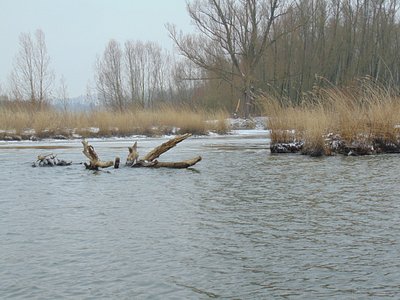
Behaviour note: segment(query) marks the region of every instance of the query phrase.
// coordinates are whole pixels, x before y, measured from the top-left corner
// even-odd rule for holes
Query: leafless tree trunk
[[[7,101],[8,99],[8,97],[5,93],[5,92],[2,87],[1,82],[0,84],[0,102],[3,101]]]
[[[101,59],[98,59],[96,67],[97,67],[96,85],[99,98],[101,102],[115,110],[123,110],[126,106],[126,101],[125,92],[123,88],[123,53],[118,42],[111,40],[108,44]]]
[[[167,88],[165,79],[170,76],[170,68],[168,68],[167,59],[168,59],[167,55],[163,53],[161,48],[158,44],[150,42],[145,43],[139,42],[127,41],[125,44],[125,57],[127,84],[126,84],[132,103],[140,103],[142,107],[152,107],[154,103]]]
[[[46,102],[51,96],[54,79],[54,74],[50,67],[50,58],[48,54],[43,31],[37,30],[35,33],[35,38],[33,39],[30,33],[22,33],[19,38],[19,42],[20,48],[15,60],[13,70],[10,75],[10,79],[11,93],[15,99],[24,100],[29,100],[34,104],[40,105]]]
[[[253,98],[249,95],[256,80],[255,71],[260,60],[271,41],[270,33],[273,23],[283,13],[282,0],[245,0],[241,1],[227,0],[196,0],[189,3],[187,7],[190,16],[194,22],[198,32],[198,35],[183,34],[178,32],[174,26],[168,24],[168,29],[171,37],[179,49],[180,53],[200,67],[217,74],[222,79],[231,82],[233,78],[240,78],[241,83],[240,87],[244,96],[244,113],[247,118],[254,106]]]
[[[47,53],[47,49],[45,41],[45,36],[42,30],[37,30],[35,33],[36,40],[36,44],[34,48],[34,65],[36,70],[38,83],[38,98],[40,103],[46,101],[49,94],[50,89],[54,81],[54,74],[49,71],[50,58]]]
[[[61,76],[60,80],[60,84],[58,92],[58,97],[60,101],[64,112],[67,112],[68,110],[68,102],[69,98],[68,93],[68,88],[65,77],[63,76]]]
[[[142,78],[141,73],[142,70],[139,58],[143,50],[141,44],[142,43],[135,43],[132,41],[126,41],[125,44],[125,62],[127,70],[127,86],[128,92],[130,99],[130,104],[138,104],[143,107],[143,103],[141,100],[140,91],[142,87],[140,84]]]

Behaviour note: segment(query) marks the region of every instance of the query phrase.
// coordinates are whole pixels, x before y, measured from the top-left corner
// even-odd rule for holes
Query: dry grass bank
[[[271,131],[271,137],[272,143],[304,142],[303,153],[313,153],[329,154],[333,151],[332,140],[339,142],[348,148],[355,147],[366,147],[373,151],[391,152],[384,148],[391,144],[393,150],[400,149],[399,129],[400,121],[400,98],[396,92],[372,84],[364,84],[356,88],[350,89],[340,89],[336,88],[322,89],[310,94],[305,97],[303,104],[295,105],[276,99],[268,98],[263,99],[264,110],[268,118],[268,127]]]
[[[222,111],[211,113],[201,110],[194,110],[187,108],[177,108],[166,106],[153,110],[130,110],[122,112],[112,112],[104,110],[100,110],[88,112],[61,112],[48,107],[41,109],[33,109],[28,106],[22,105],[11,106],[6,106],[0,106],[0,138],[8,135],[19,136],[26,139],[30,135],[34,135],[40,138],[62,135],[66,137],[80,136],[85,137],[108,136],[148,135],[150,136],[168,134],[190,133],[197,134],[206,134],[210,131],[221,133],[226,133],[228,130],[228,125],[225,121],[229,114]]]

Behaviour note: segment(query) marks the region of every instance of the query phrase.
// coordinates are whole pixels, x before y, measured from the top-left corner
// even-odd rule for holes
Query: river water
[[[79,141],[15,143],[0,143],[0,299],[236,299],[336,299],[395,298],[400,296],[400,155],[386,155],[362,157],[329,157],[317,159],[299,155],[270,155],[267,136],[239,136],[190,138],[162,156],[163,161],[187,159],[200,154],[204,159],[191,170],[110,168],[109,172],[86,171],[82,165],[50,168],[31,168],[31,163],[38,154],[55,153],[60,157],[78,163],[85,161]],[[96,140],[90,142],[102,158],[108,160],[117,155],[124,161],[132,140]],[[138,149],[143,155],[166,139],[142,139],[138,140]],[[52,146],[57,149],[39,149],[30,147]]]

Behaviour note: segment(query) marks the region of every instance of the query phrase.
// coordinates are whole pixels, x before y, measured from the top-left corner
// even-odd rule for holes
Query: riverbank
[[[181,108],[164,107],[156,110],[139,110],[123,112],[114,112],[97,110],[89,112],[63,112],[48,108],[43,110],[29,110],[23,107],[0,108],[0,140],[12,141],[25,140],[56,139],[73,139],[107,137],[120,137],[136,135],[155,136],[188,133],[203,135],[212,132],[220,134],[225,134],[232,128],[231,123],[227,121],[228,115],[225,111],[211,112]]]
[[[292,153],[299,152],[306,155],[317,156],[341,154],[348,155],[365,155],[387,153],[400,153],[400,99],[397,92],[366,84],[356,88],[342,89],[335,88],[321,89],[307,95],[303,103],[296,105],[272,98],[263,99],[265,111],[269,117],[267,126],[271,131],[271,153]]]

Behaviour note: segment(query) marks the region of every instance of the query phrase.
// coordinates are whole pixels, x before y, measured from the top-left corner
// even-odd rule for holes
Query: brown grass
[[[294,105],[287,102],[272,98],[263,99],[265,113],[268,117],[268,127],[271,131],[271,143],[283,143],[299,141],[304,141],[305,152],[322,149],[326,152],[330,151],[326,148],[324,137],[330,133],[339,134],[343,141],[347,143],[358,142],[371,142],[377,139],[381,139],[388,143],[398,143],[400,118],[400,99],[395,92],[371,83],[365,83],[356,88],[348,89],[331,88],[319,90],[306,96],[301,105]]]
[[[56,111],[50,107],[32,110],[30,106],[18,105],[9,104],[0,106],[0,128],[2,131],[13,132],[17,135],[23,135],[28,129],[34,129],[36,137],[50,137],[59,134],[71,137],[73,133],[78,134],[84,137],[103,136],[125,136],[137,134],[153,136],[158,135],[177,133],[207,134],[210,130],[220,133],[226,133],[228,129],[225,119],[229,116],[226,112],[222,111],[210,113],[203,110],[196,110],[185,107],[181,107],[177,108],[169,106],[165,106],[152,110],[129,110],[122,112],[114,112],[103,110],[99,110],[88,112],[66,112]],[[93,132],[93,128],[98,128],[98,132]],[[209,120],[217,120],[210,123]]]

